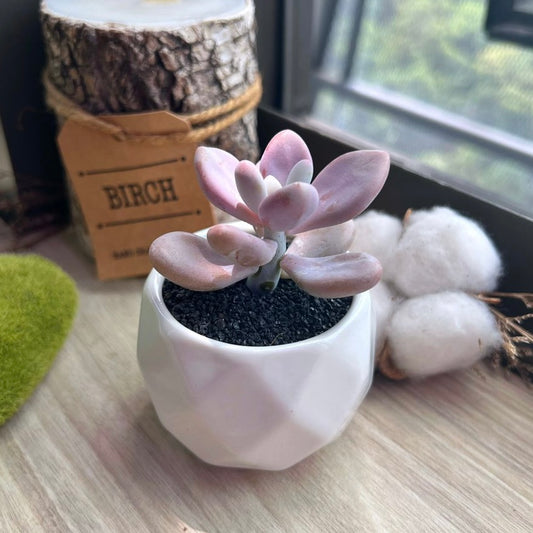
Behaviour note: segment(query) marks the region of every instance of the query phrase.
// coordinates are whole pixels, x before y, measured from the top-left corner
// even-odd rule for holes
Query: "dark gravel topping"
[[[353,298],[328,299],[318,298],[309,295],[297,287],[293,281],[283,279],[272,293],[261,295],[254,295],[248,290],[244,281],[221,290],[209,292],[198,292],[185,289],[167,280],[163,283],[163,300],[173,316],[186,327],[206,337],[231,344],[250,346],[280,345],[303,340],[313,337],[330,329],[346,315]]]

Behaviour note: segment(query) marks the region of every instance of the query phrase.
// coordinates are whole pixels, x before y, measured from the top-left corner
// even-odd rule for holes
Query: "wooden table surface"
[[[377,376],[368,396],[340,439],[289,470],[278,472],[249,471],[212,467],[197,460],[160,425],[147,393],[136,360],[136,338],[142,279],[98,282],[91,262],[79,252],[67,234],[40,243],[35,250],[57,262],[76,280],[80,294],[80,306],[74,327],[45,380],[21,410],[0,429],[0,532],[173,532],[201,530],[210,533],[316,532],[533,531],[533,393],[517,378],[508,378],[483,363],[474,369],[423,381],[395,383]]]

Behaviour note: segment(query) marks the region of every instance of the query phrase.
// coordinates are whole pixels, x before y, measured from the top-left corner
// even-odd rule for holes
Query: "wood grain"
[[[336,532],[475,531],[522,532],[533,531],[533,442],[532,393],[523,383],[481,364],[476,369],[418,382],[391,382],[378,377],[362,407],[339,440],[286,472],[265,472],[218,468],[201,463],[161,427],[148,396],[136,361],[135,348],[142,279],[97,282],[91,262],[81,255],[65,234],[39,244],[37,251],[57,262],[76,279],[80,293],[80,309],[72,331],[49,374],[26,405],[0,431],[0,531],[13,532],[174,532],[200,530],[207,532]]]

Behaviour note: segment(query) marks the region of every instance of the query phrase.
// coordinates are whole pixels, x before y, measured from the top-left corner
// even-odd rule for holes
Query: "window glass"
[[[325,3],[335,9],[328,27],[323,34],[328,35],[327,44],[319,56],[314,75],[311,116],[425,166],[428,172],[480,191],[484,196],[523,213],[533,214],[533,50],[510,44],[489,41],[484,32],[486,1],[480,0],[367,0],[363,3],[352,0]]]

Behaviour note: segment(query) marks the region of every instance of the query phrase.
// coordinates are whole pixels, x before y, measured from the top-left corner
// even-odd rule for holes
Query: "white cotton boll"
[[[423,377],[468,367],[489,354],[502,343],[502,338],[494,318],[486,304],[462,292],[443,292],[409,299],[400,304],[392,317],[388,330],[388,340],[394,365],[411,377]]]
[[[350,247],[350,251],[355,252],[365,252],[377,258],[383,266],[383,279],[388,279],[390,273],[389,260],[396,247],[402,231],[402,224],[399,219],[390,215],[376,211],[369,211],[364,214],[354,219],[355,225],[355,229],[354,238]]]
[[[376,356],[380,353],[383,348],[387,334],[387,330],[392,314],[402,299],[383,281],[381,281],[376,285],[370,291],[373,306],[376,319],[376,343],[375,348]]]
[[[448,208],[437,207],[427,211],[413,212],[406,223],[405,228],[394,254],[390,261],[392,269],[389,278],[404,295],[413,296],[438,292],[445,290],[462,290],[470,292],[494,291],[501,271],[501,261],[495,246],[480,226],[474,221],[463,216]]]

